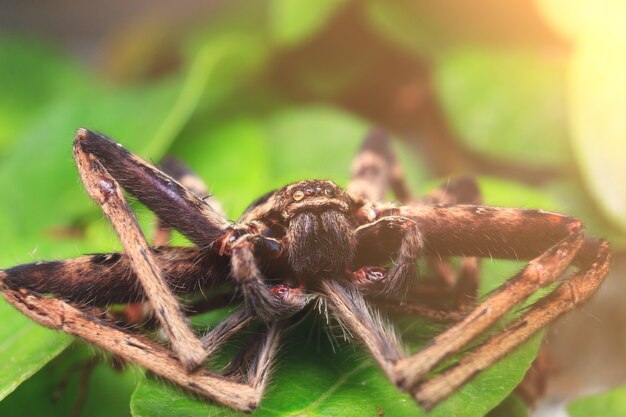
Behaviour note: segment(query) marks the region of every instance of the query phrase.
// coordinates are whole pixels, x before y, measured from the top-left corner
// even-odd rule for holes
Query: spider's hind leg
[[[373,129],[368,134],[352,163],[351,172],[351,180],[347,188],[348,193],[354,196],[360,197],[372,202],[379,202],[384,200],[389,189],[393,191],[399,201],[406,202],[412,200],[411,193],[405,181],[404,174],[393,151],[389,137],[385,132],[379,129]]]

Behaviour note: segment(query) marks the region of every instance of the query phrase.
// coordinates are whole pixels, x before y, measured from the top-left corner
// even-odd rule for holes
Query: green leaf
[[[75,91],[77,86],[85,85],[87,77],[86,73],[73,62],[49,45],[30,39],[15,37],[0,37],[0,56],[6,57],[0,61],[0,80],[2,80],[2,93],[0,97],[0,153],[2,157],[10,148],[16,144],[24,128],[54,101]]]
[[[123,371],[115,369],[106,362],[105,356],[89,347],[77,343],[57,357],[0,403],[0,414],[4,416],[33,416],[64,417],[72,415],[72,411],[80,402],[84,401],[80,415],[92,417],[117,417],[130,416],[129,401],[136,384],[137,370],[129,366]],[[86,396],[80,398],[80,389],[87,389]],[[93,360],[99,360],[100,363],[93,364]],[[87,373],[92,365],[91,373]]]
[[[558,61],[552,60],[533,52],[491,50],[467,47],[455,49],[441,56],[435,68],[435,81],[449,122],[457,133],[457,137],[470,148],[495,157],[507,157],[529,163],[568,163],[567,135],[564,128],[566,119],[565,86],[563,82],[563,65]]]
[[[428,14],[427,8],[420,8],[419,3],[378,0],[368,0],[365,4],[366,15],[373,29],[383,38],[387,39],[401,47],[408,52],[422,58],[430,56],[435,56],[450,42],[452,30],[443,26],[439,18]]]
[[[5,300],[0,300],[0,317],[2,317],[2,325],[0,329],[0,401],[16,389],[21,383],[29,378],[66,348],[74,339],[68,335],[50,330],[37,325],[24,316],[17,313]]]
[[[346,3],[346,0],[320,0],[313,2],[302,0],[270,0],[269,5],[269,9],[270,31],[273,38],[277,43],[285,45],[293,45],[302,42],[324,27],[324,25],[343,4]]]
[[[310,340],[311,330],[302,328],[312,322],[307,320],[287,341],[279,354],[278,369],[273,377],[268,391],[255,415],[261,417],[289,416],[294,417],[339,415],[349,417],[353,416],[374,415],[380,410],[387,416],[426,416],[433,417],[454,415],[459,417],[482,416],[501,401],[519,382],[533,359],[539,344],[538,338],[482,374],[428,414],[422,412],[408,395],[399,393],[378,368],[359,347],[354,350],[344,344],[334,352],[326,335],[318,333]],[[159,416],[166,410],[169,416],[176,417],[201,415],[214,416],[241,415],[222,407],[202,401],[167,384],[150,379],[139,384],[131,400],[131,409],[134,417]]]
[[[488,413],[486,417],[529,417],[529,411],[527,406],[523,400],[515,394],[511,394],[501,403],[495,408]]]
[[[626,415],[626,387],[621,387],[610,391],[575,400],[567,406],[567,410],[572,417],[620,417]]]

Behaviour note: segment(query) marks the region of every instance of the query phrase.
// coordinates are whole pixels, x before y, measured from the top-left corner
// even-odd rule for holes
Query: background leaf
[[[533,163],[561,163],[568,162],[567,138],[564,125],[566,119],[565,108],[565,87],[562,75],[563,63],[532,51],[505,51],[466,47],[454,49],[440,55],[435,68],[436,83],[444,108],[452,126],[458,133],[458,137],[470,148],[495,157],[505,157]]]
[[[341,5],[347,2],[344,0],[319,0],[314,3],[301,0],[270,0],[269,5],[269,14],[270,30],[273,38],[278,44],[291,45],[301,42],[312,35],[323,27]]]
[[[3,324],[0,328],[0,357],[4,359],[0,361],[0,401],[15,390],[21,383],[29,378],[67,347],[73,341],[71,336],[46,329],[34,323],[24,316],[17,314],[3,299],[0,303],[0,315],[3,319]]]
[[[626,412],[626,388],[619,388],[604,393],[593,395],[575,400],[567,407],[567,411],[570,413],[571,417],[614,417],[623,416]]]

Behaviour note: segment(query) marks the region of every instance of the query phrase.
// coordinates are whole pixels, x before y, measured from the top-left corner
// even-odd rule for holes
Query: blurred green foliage
[[[463,146],[490,157],[567,166],[571,164],[592,184],[602,183],[603,174],[593,167],[609,153],[614,157],[603,165],[616,171],[625,147],[616,141],[609,149],[592,146],[584,134],[576,135],[573,146],[568,135],[566,64],[524,47],[513,51],[450,40],[436,20],[425,22],[414,8],[373,0],[360,3],[341,0],[314,3],[271,0],[261,6],[238,4],[202,29],[180,37],[181,67],[165,76],[130,85],[113,83],[39,40],[0,36],[0,56],[12,57],[0,61],[0,184],[4,197],[0,203],[0,260],[2,266],[121,249],[109,226],[81,188],[71,157],[72,133],[82,125],[108,134],[145,159],[157,161],[168,152],[187,162],[206,181],[234,220],[253,199],[273,188],[301,178],[323,177],[346,185],[351,159],[372,122],[333,101],[307,100],[272,91],[267,75],[283,53],[309,43],[349,8],[356,9],[389,46],[431,60],[432,77],[448,119]],[[257,416],[374,415],[379,407],[386,416],[420,415],[409,396],[398,393],[360,349],[341,345],[335,353],[323,334],[314,345],[305,329],[300,329],[289,337],[270,389]],[[71,342],[71,337],[35,326],[3,302],[0,306],[0,399],[0,415],[68,415],[75,403],[79,364],[94,354],[90,349],[73,347],[57,357]],[[120,415],[124,412],[137,416],[169,415],[178,416],[235,414],[136,372],[117,373],[100,365],[93,376],[84,415]],[[602,187],[592,187],[592,202],[574,175],[540,189],[497,178],[480,178],[486,204],[565,211],[583,217],[598,232],[619,243],[624,232],[609,225],[624,224],[623,198]],[[523,407],[511,394],[537,353],[537,338],[482,374],[428,415],[482,416],[499,404],[496,415],[521,415]],[[415,193],[424,193],[439,183],[406,143],[397,146]],[[520,263],[485,262],[481,291],[484,295],[512,275]],[[402,325],[413,350],[439,329],[419,321]],[[301,76],[330,94],[352,78],[328,79],[305,73]],[[49,398],[68,373],[72,381],[57,400],[35,410],[31,398]],[[140,221],[149,236],[154,218],[139,206]],[[613,214],[604,216],[594,208],[599,206]],[[624,172],[614,180],[626,184]],[[356,66],[343,74],[362,70]]]

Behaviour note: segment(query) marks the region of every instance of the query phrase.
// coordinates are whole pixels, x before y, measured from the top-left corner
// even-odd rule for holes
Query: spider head
[[[306,212],[313,213],[318,213],[330,210],[335,210],[346,214],[350,209],[352,201],[348,195],[339,187],[331,181],[325,180],[308,180],[290,184],[279,191],[278,196],[280,203],[282,218],[288,221],[300,213]]]

